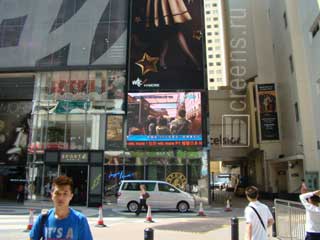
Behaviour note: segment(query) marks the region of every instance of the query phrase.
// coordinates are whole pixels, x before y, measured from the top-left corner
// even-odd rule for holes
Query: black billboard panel
[[[139,91],[162,90],[173,90],[182,89],[189,90],[196,89],[200,90],[204,89],[203,58],[202,23],[202,12],[201,1],[182,1],[184,0],[171,1],[131,0],[131,6],[129,40],[128,87],[130,92]]]
[[[141,92],[139,93],[128,93],[128,121],[127,146],[133,148],[164,147],[173,146],[171,147],[182,146],[188,147],[193,146],[203,146],[203,139],[201,105],[201,92],[171,92],[145,93]]]

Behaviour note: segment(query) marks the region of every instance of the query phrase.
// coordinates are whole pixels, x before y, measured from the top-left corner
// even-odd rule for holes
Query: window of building
[[[216,58],[220,58],[222,56],[220,54],[216,54]]]
[[[36,83],[38,87],[35,90],[33,111],[33,121],[35,124],[32,129],[30,144],[36,152],[46,149],[50,149],[54,150],[61,149],[71,150],[76,149],[105,149],[99,142],[101,135],[99,132],[100,125],[96,123],[104,120],[109,111],[115,111],[122,115],[123,94],[125,79],[125,71],[101,70],[94,71],[74,71],[46,72],[38,73],[36,77]],[[120,140],[118,145],[122,148],[122,141]],[[106,149],[114,149],[110,148],[107,144]]]
[[[220,25],[216,24],[215,23],[214,28],[218,28],[219,26]]]
[[[215,47],[215,49],[216,51],[220,51],[222,49],[220,48],[222,47],[219,46]]]
[[[214,49],[212,47],[208,47],[208,51],[212,51]]]
[[[209,78],[210,82],[214,82],[214,78],[210,78],[210,80]]]
[[[208,36],[212,36],[212,32],[208,32],[207,34]]]
[[[218,38],[216,38],[214,42],[216,43],[220,43],[220,39]]]
[[[310,30],[312,37],[313,39],[319,31],[320,27],[319,29],[319,25],[318,18],[315,23],[313,25]]]
[[[217,3],[213,3],[212,5],[213,7],[217,7]]]
[[[208,43],[212,43],[212,39],[210,39],[209,38]]]
[[[209,74],[214,74],[214,70],[209,70]]]
[[[210,11],[206,11],[206,14],[210,14],[211,12]]]
[[[213,58],[213,55],[211,53],[209,56],[208,54],[208,58]]]
[[[217,66],[221,66],[221,62],[216,62],[216,64]]]
[[[214,66],[214,63],[210,62],[209,65],[210,66]]]
[[[212,19],[215,21],[218,21],[218,18],[216,17]]]
[[[294,71],[294,67],[293,58],[291,54],[289,57],[289,64],[291,73],[295,72]]]
[[[298,123],[300,119],[299,114],[298,104],[299,103],[295,102],[294,106],[295,112],[296,123],[297,121]]]
[[[219,35],[219,32],[217,32],[213,33],[217,36]]]
[[[283,14],[283,17],[285,29],[287,29],[288,24],[287,21],[287,16],[285,11]]]
[[[316,83],[317,94],[320,95],[320,79],[318,79]]]
[[[207,28],[210,29],[212,28],[212,25],[207,25]]]

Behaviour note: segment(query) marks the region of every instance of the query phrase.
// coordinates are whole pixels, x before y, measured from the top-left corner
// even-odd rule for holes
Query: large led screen
[[[160,90],[169,90],[186,89],[184,90],[204,89],[203,61],[202,24],[202,12],[201,1],[185,1],[181,0],[177,1],[165,0],[158,1],[148,0],[131,0],[130,24],[129,39],[129,60],[128,71],[129,75],[128,82],[129,92],[139,91]]]
[[[145,93],[141,92],[139,93],[128,93],[128,108],[127,117],[128,121],[127,144],[128,147],[152,147],[183,146],[187,147],[194,146],[202,146],[203,141],[202,130],[201,99],[201,92],[169,92]]]

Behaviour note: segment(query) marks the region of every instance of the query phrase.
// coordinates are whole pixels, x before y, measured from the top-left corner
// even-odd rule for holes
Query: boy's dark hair
[[[52,185],[52,189],[54,189],[54,186],[70,186],[71,191],[73,194],[73,182],[72,178],[63,175],[63,176],[56,177],[53,181]]]
[[[258,197],[259,191],[257,187],[253,186],[250,186],[246,188],[245,191],[246,196],[250,198],[251,199],[257,199]]]

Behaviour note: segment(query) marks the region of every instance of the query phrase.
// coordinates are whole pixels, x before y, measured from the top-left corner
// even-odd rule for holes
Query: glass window
[[[175,188],[174,187],[164,183],[158,183],[158,187],[159,191],[164,192],[172,192],[179,193],[179,191]]]
[[[144,184],[146,187],[146,191],[150,191],[148,192],[153,191],[154,191],[156,183],[144,183]]]

